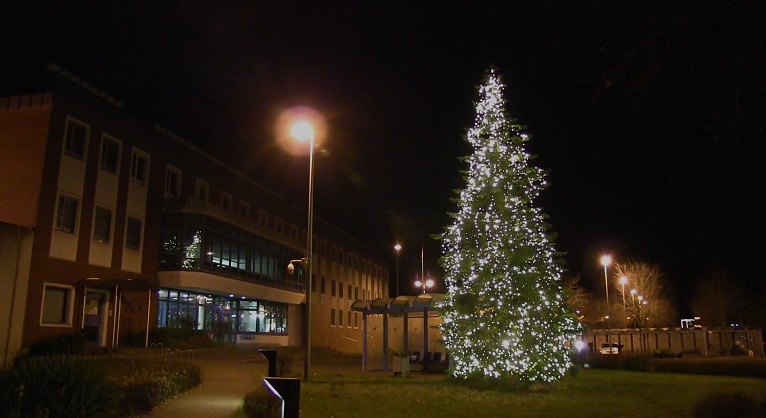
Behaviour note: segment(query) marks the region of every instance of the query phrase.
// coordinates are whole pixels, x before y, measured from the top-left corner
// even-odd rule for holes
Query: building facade
[[[148,332],[157,327],[184,327],[203,330],[220,342],[304,346],[305,279],[299,262],[292,276],[286,266],[306,253],[306,212],[229,165],[161,127],[140,122],[124,110],[121,103],[60,69],[52,68],[55,86],[52,92],[0,99],[0,294],[1,348],[4,366],[21,350],[43,339],[81,331],[92,345],[107,347],[149,343]],[[361,314],[350,309],[354,300],[388,297],[388,268],[357,239],[322,221],[315,222],[312,292],[312,346],[355,352],[361,352]]]

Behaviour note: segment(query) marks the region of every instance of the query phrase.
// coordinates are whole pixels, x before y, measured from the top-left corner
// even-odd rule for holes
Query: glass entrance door
[[[84,304],[83,333],[87,342],[99,346],[103,345],[104,306],[106,298],[106,293],[90,290],[88,290],[85,297]]]

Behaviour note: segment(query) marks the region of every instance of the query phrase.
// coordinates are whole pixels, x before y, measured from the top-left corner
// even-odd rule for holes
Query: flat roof
[[[351,307],[352,311],[362,312],[369,314],[398,313],[409,312],[421,312],[425,310],[432,311],[441,311],[446,303],[446,294],[429,293],[426,293],[415,296],[399,296],[395,298],[378,298],[371,300],[361,299],[354,301]]]

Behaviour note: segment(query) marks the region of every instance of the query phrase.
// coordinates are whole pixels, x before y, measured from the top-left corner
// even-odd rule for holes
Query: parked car
[[[600,354],[610,355],[613,354],[619,354],[623,345],[615,343],[603,343],[599,349]]]

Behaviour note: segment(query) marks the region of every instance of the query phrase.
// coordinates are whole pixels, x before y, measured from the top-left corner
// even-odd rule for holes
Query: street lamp
[[[630,293],[632,298],[632,306],[634,309],[636,308],[635,297],[637,293],[637,289],[633,288],[635,289],[631,289]],[[637,325],[635,319],[635,313],[631,316],[633,316],[634,324],[634,329]]]
[[[623,310],[623,314],[627,313],[626,312],[625,290],[625,284],[627,284],[628,280],[627,276],[623,275],[620,278],[620,283],[622,287],[622,292]]]
[[[642,322],[641,311],[640,311],[642,303],[646,304],[646,301],[642,300],[645,298],[641,295],[640,294],[637,298],[639,302],[637,306],[638,326],[641,349],[643,353],[644,349],[644,345],[645,347],[642,331]]]
[[[603,255],[600,260],[600,261],[604,268],[605,287],[606,299],[606,316],[608,329],[607,338],[607,342],[611,341],[610,340],[611,328],[611,321],[609,313],[609,298],[608,285],[607,266],[612,263],[612,259],[610,255]]]
[[[434,282],[432,279],[428,279],[424,281],[417,279],[414,284],[418,287],[422,287],[422,293],[425,294],[426,292],[426,288],[430,288],[434,286]]]
[[[402,247],[398,242],[397,242],[394,247],[394,248],[396,252],[396,278],[395,293],[395,297],[399,297],[399,267],[400,251]]]

